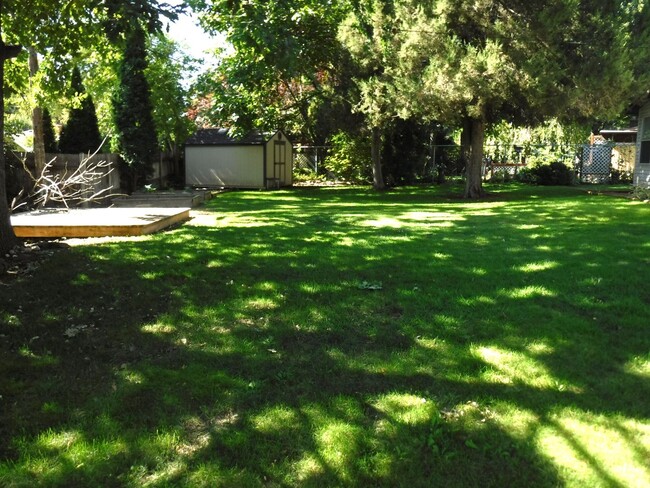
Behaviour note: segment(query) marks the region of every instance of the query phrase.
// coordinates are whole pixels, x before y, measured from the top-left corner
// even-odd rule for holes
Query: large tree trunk
[[[462,123],[462,128],[460,137],[461,151],[461,159],[463,166],[466,172],[469,165],[470,156],[471,152],[471,141],[472,119],[469,117],[464,117]]]
[[[467,165],[466,176],[466,182],[464,198],[477,199],[483,197],[485,193],[482,186],[482,177],[483,149],[485,134],[485,121],[480,118],[471,119],[471,146],[470,157]]]
[[[43,111],[36,100],[36,105],[32,110],[33,144],[33,149],[35,164],[35,172],[34,177],[39,178],[42,174],[46,165],[45,156],[44,129],[43,118]],[[29,47],[29,66],[30,78],[34,80],[39,68],[38,55],[33,47]]]
[[[377,190],[385,190],[385,185],[381,163],[381,130],[377,127],[373,127],[372,132],[371,151],[373,175],[373,187]]]
[[[1,20],[2,6],[2,0],[0,0],[0,256],[4,256],[6,252],[14,247],[18,242],[12,227],[10,219],[10,213],[7,199],[6,186],[6,172],[4,146],[4,61],[14,53],[8,53],[5,45],[2,39]]]
[[[11,224],[9,207],[7,199],[6,186],[6,163],[4,149],[4,144],[0,142],[0,259],[8,251],[18,244],[18,240],[15,235],[13,228]],[[1,88],[3,80],[4,62],[0,60],[0,119],[3,119],[0,123],[0,141],[3,141],[4,133],[4,100],[3,102],[4,90]],[[0,41],[1,50],[4,51],[1,39]],[[1,51],[0,55],[5,54]]]

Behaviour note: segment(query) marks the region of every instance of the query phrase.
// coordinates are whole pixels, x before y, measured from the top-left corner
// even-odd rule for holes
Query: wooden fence
[[[83,172],[83,166],[88,167],[98,163],[105,163],[108,165],[97,168],[96,172],[102,175],[94,178],[86,190],[88,194],[98,194],[105,195],[105,200],[112,195],[120,193],[120,175],[118,166],[119,162],[119,155],[112,153],[100,153],[93,155],[81,153],[79,154],[46,154],[45,160],[50,163],[49,169],[52,174],[56,174],[63,178],[72,175],[76,171],[81,169]]]
[[[87,167],[100,162],[105,162],[108,164],[95,170],[101,174],[93,178],[92,184],[86,187],[86,194],[101,194],[100,203],[108,203],[112,195],[122,194],[119,155],[114,153],[99,153],[92,156],[86,153],[74,154],[54,154],[46,153],[45,160],[48,165],[47,174],[52,179],[71,177],[82,165]],[[7,153],[8,173],[8,191],[10,198],[22,190],[29,193],[32,189],[36,171],[33,153],[14,153]],[[148,182],[157,187],[164,187],[172,176],[178,173],[177,163],[168,155],[163,153],[157,162],[153,164],[153,174]]]
[[[92,155],[82,153],[78,154],[52,154],[46,153],[45,158],[47,166],[45,173],[47,177],[53,180],[62,180],[70,177],[84,167],[89,167],[101,162],[108,163],[94,169],[95,176],[85,184],[83,190],[86,195],[99,194],[103,196],[99,201],[107,201],[111,195],[120,194],[119,155],[111,153],[100,153]],[[39,177],[36,171],[33,153],[12,153],[8,160],[12,170],[17,190],[22,189],[26,192],[30,192],[34,183],[34,179]]]

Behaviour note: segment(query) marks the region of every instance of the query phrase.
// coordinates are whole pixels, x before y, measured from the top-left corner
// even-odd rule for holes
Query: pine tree
[[[86,94],[79,71],[76,67],[73,72],[71,85],[73,94],[82,99],[80,108],[73,108],[70,112],[69,118],[66,124],[62,129],[59,141],[59,148],[62,153],[71,153],[94,152],[100,148],[102,141],[98,126],[98,121],[93,101],[91,96]]]
[[[152,115],[152,108],[149,85],[145,76],[145,71],[147,67],[145,33],[139,24],[135,23],[127,35],[123,57],[119,69],[119,85],[113,97],[113,105],[115,124],[118,137],[119,150],[125,165],[125,172],[128,176],[129,191],[135,190],[137,186],[143,183],[153,173],[153,163],[158,150],[156,133]]]
[[[55,134],[55,132],[51,115],[47,109],[43,109],[43,121],[44,137],[45,153],[58,153],[58,146]]]

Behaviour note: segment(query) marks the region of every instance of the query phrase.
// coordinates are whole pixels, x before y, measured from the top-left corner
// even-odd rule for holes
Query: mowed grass
[[[0,301],[0,486],[11,486],[500,486],[650,487],[650,204],[588,194],[576,188],[528,188],[511,185],[490,188],[491,196],[482,202],[461,201],[458,188],[402,189],[379,194],[362,187],[225,193],[212,200],[189,225],[143,239],[79,246],[57,252],[33,273],[3,286]]]

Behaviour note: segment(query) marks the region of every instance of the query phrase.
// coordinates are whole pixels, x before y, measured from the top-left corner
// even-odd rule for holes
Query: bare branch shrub
[[[12,211],[24,206],[36,208],[42,208],[49,205],[69,207],[74,206],[79,206],[87,203],[100,201],[109,197],[121,195],[112,192],[113,186],[97,190],[101,180],[113,172],[116,167],[111,167],[111,163],[104,160],[94,161],[97,151],[83,158],[78,167],[71,173],[66,172],[60,173],[53,171],[54,159],[47,162],[40,175],[35,175],[27,168],[26,159],[22,160],[24,170],[31,180],[31,190],[23,188],[13,200],[10,207]]]

